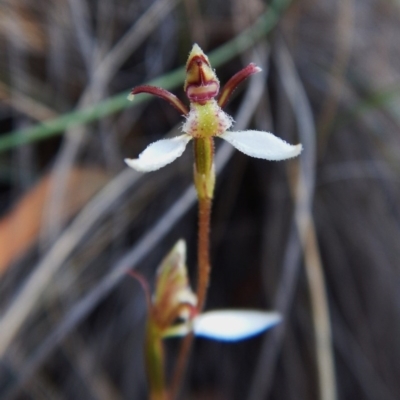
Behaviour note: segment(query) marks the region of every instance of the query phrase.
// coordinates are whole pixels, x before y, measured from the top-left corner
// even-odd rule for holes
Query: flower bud
[[[188,59],[186,66],[186,77],[184,87],[187,96],[191,102],[204,103],[209,100],[214,98],[219,92],[220,83],[215,73],[210,64],[208,58],[197,44],[194,44]]]
[[[186,262],[186,245],[184,240],[179,240],[162,262],[157,272],[155,291],[152,302],[152,318],[157,326],[161,333],[171,327],[177,318],[185,319],[189,319],[197,304],[197,299],[190,287],[187,275]]]

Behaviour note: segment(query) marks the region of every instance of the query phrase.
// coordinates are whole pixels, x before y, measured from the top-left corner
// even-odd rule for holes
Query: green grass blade
[[[66,129],[91,122],[106,116],[141,103],[148,99],[151,96],[143,95],[136,98],[134,102],[127,101],[128,91],[123,92],[87,108],[67,113],[55,119],[41,123],[32,127],[16,130],[5,134],[0,137],[0,152],[11,149],[20,145],[45,139],[63,133]],[[258,40],[270,32],[277,23],[280,17],[292,0],[274,0],[268,9],[252,26],[236,37],[208,54],[213,67],[217,67],[232,59],[243,51],[249,48]],[[184,77],[184,66],[151,81],[146,84],[162,87],[169,90],[174,88],[183,83]]]

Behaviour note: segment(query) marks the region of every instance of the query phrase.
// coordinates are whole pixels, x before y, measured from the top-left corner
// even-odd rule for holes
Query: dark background
[[[331,320],[332,338],[325,348],[333,347],[338,399],[394,400],[400,397],[399,261],[400,257],[400,136],[399,70],[400,5],[399,1],[361,0],[293,0],[269,34],[216,69],[222,84],[251,60],[260,64],[265,74],[243,84],[225,109],[245,128],[269,130],[292,143],[302,142],[305,150],[299,159],[278,163],[251,159],[236,151],[218,176],[212,219],[212,275],[207,308],[239,308],[280,309],[284,314],[285,324],[258,337],[236,344],[222,344],[200,339],[196,340],[182,399],[319,399],[319,373],[313,317]],[[192,154],[189,149],[179,160],[157,172],[140,175],[124,166],[124,157],[136,157],[150,142],[178,132],[183,120],[173,108],[158,98],[39,140],[0,151],[0,350],[0,399],[146,399],[146,389],[142,350],[146,306],[143,293],[136,281],[123,273],[117,280],[112,272],[135,267],[153,283],[157,264],[180,237],[187,239],[190,277],[195,283],[197,222],[195,202],[182,197],[192,178]],[[0,9],[0,141],[9,133],[86,107],[184,65],[192,44],[196,41],[207,53],[237,36],[271,8],[262,0],[186,0],[178,1],[112,0],[1,0]],[[330,313],[315,314],[315,304],[323,304],[311,294],[324,288]],[[167,374],[171,374],[179,341],[167,341]],[[323,271],[324,283],[316,281],[310,286],[309,271]],[[113,53],[127,32],[131,35],[125,50]],[[171,91],[184,99],[182,86]],[[170,211],[175,205],[180,218],[176,221]],[[162,220],[169,227],[164,233],[157,224]],[[13,325],[21,309],[24,317]],[[27,281],[34,289],[27,293]]]

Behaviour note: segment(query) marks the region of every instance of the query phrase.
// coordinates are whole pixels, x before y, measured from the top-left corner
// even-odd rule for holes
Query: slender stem
[[[205,304],[211,268],[209,247],[210,239],[210,230],[211,208],[215,182],[215,172],[213,160],[214,156],[214,146],[212,138],[196,138],[194,141],[195,163],[194,170],[194,180],[198,196],[198,270],[197,293],[198,304],[197,308],[199,313],[203,310]],[[180,349],[173,377],[169,396],[170,400],[174,400],[178,396],[181,383],[183,379],[186,368],[189,358],[190,352],[194,337],[193,333],[189,333],[184,339]]]
[[[181,383],[183,380],[186,368],[189,358],[194,336],[193,332],[186,335],[182,342],[179,353],[171,383],[169,393],[168,400],[173,400],[177,399],[181,385]]]
[[[199,205],[198,250],[198,280],[197,289],[198,307],[199,313],[203,308],[206,300],[207,290],[208,289],[211,266],[209,258],[209,238],[210,228],[211,206],[211,198],[206,197],[204,198],[199,198]],[[193,333],[189,333],[183,340],[180,350],[171,385],[169,399],[172,400],[176,399],[178,395],[182,380],[183,380],[191,349],[194,337]]]
[[[214,152],[214,144],[212,136],[204,138],[194,138],[195,161],[194,174],[194,180],[198,196],[199,211],[198,214],[198,277],[197,288],[198,312],[201,312],[204,308],[209,281],[210,269],[211,269],[209,257],[209,246],[211,207],[215,183]]]
[[[166,393],[164,371],[164,350],[161,336],[158,328],[155,322],[154,311],[152,307],[149,285],[146,279],[138,271],[131,270],[128,273],[139,282],[145,292],[146,300],[149,316],[146,323],[145,344],[145,365],[149,388],[149,396],[150,400],[166,400]]]
[[[145,352],[146,369],[149,387],[149,396],[150,400],[166,400],[165,380],[164,373],[164,352],[162,339],[157,328],[154,324],[152,320],[148,320],[146,329]]]
[[[209,283],[209,279],[211,267],[209,257],[209,242],[210,228],[211,206],[211,199],[207,197],[203,198],[199,198],[199,214],[198,249],[198,282],[197,287],[198,309],[200,313],[203,309],[206,300],[206,296]]]

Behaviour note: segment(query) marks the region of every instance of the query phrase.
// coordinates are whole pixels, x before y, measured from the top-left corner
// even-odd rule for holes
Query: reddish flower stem
[[[182,342],[179,353],[171,383],[170,388],[168,395],[168,400],[176,400],[179,394],[181,383],[184,377],[190,354],[194,337],[193,331],[187,335],[185,337]]]
[[[197,286],[198,312],[201,312],[205,304],[211,267],[209,257],[209,240],[210,228],[211,206],[212,202],[210,198],[206,197],[202,198],[199,198],[199,214],[198,253],[198,282]],[[194,336],[192,332],[184,338],[182,343],[170,389],[169,399],[173,400],[177,398],[189,358]]]
[[[199,206],[198,217],[198,277],[197,288],[198,310],[199,314],[203,310],[206,299],[211,267],[210,260],[209,246],[210,238],[210,224],[211,214],[212,196],[204,195],[205,191],[198,188],[198,202]],[[175,369],[170,388],[169,399],[173,400],[177,398],[181,384],[184,377],[194,337],[194,333],[189,333],[183,340],[178,357]],[[210,168],[207,179],[215,180],[213,168]]]
[[[199,225],[198,248],[198,283],[197,287],[198,309],[199,313],[203,310],[206,299],[206,296],[209,283],[210,269],[211,269],[209,257],[209,242],[210,228],[211,206],[211,199],[206,197],[206,198],[199,199]]]

